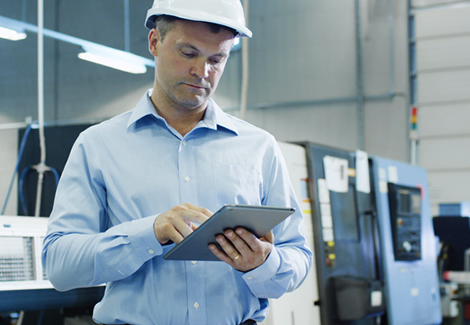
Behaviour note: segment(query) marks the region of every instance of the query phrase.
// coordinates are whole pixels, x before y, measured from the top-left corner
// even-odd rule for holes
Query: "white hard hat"
[[[225,26],[233,29],[237,31],[240,37],[251,37],[252,33],[245,25],[245,20],[243,8],[239,0],[155,0],[151,9],[148,10],[146,20],[145,26],[150,29],[155,28],[154,20],[155,16],[164,15],[174,16],[182,19],[207,22]]]

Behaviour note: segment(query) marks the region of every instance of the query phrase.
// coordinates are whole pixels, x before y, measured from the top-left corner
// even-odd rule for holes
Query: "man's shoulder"
[[[90,130],[92,132],[100,132],[104,130],[107,130],[117,128],[127,128],[127,124],[130,116],[132,112],[132,110],[120,114],[110,118],[106,119],[99,123],[92,126],[88,129],[86,131]]]
[[[224,112],[226,116],[230,121],[232,123],[236,126],[238,131],[240,135],[256,135],[274,139],[274,136],[272,135],[267,131],[256,125],[228,113]]]
[[[85,139],[92,138],[96,139],[98,137],[108,136],[113,137],[117,136],[118,134],[126,132],[128,120],[132,111],[128,111],[115,116],[111,118],[105,120],[97,124],[91,126],[85,130],[81,133],[81,137]]]

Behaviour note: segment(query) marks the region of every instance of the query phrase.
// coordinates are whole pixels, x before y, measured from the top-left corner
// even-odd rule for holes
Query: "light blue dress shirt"
[[[72,150],[60,181],[43,248],[43,265],[50,281],[60,291],[106,283],[106,291],[103,300],[95,306],[93,317],[95,321],[107,324],[220,325],[236,325],[247,319],[262,321],[268,313],[269,305],[267,298],[276,298],[300,285],[311,267],[312,255],[304,234],[304,223],[281,152],[274,138],[265,131],[224,113],[211,99],[204,117],[193,130],[183,137],[159,116],[150,100],[149,90],[135,109],[88,129],[79,136]],[[253,270],[245,273],[235,270],[224,262],[166,261],[162,257],[175,244],[162,246],[156,238],[153,228],[154,221],[159,214],[185,202],[206,208],[214,212],[225,204],[241,204],[295,207],[296,213],[274,229],[275,245],[265,263]]]

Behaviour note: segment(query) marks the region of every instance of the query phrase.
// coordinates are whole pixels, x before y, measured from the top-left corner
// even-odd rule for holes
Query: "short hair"
[[[154,18],[154,28],[159,31],[161,37],[161,41],[163,41],[167,34],[174,26],[175,21],[180,20],[185,20],[174,16],[166,15],[159,15]],[[214,23],[204,22],[212,33],[217,34],[222,30],[226,30],[230,32],[235,36],[239,34],[236,30],[223,25],[216,24]]]

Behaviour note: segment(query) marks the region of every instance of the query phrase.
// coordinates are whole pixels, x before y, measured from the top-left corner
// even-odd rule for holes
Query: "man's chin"
[[[208,100],[208,97],[202,96],[193,96],[191,97],[190,97],[180,100],[179,104],[183,107],[190,109],[195,109],[206,105]]]

